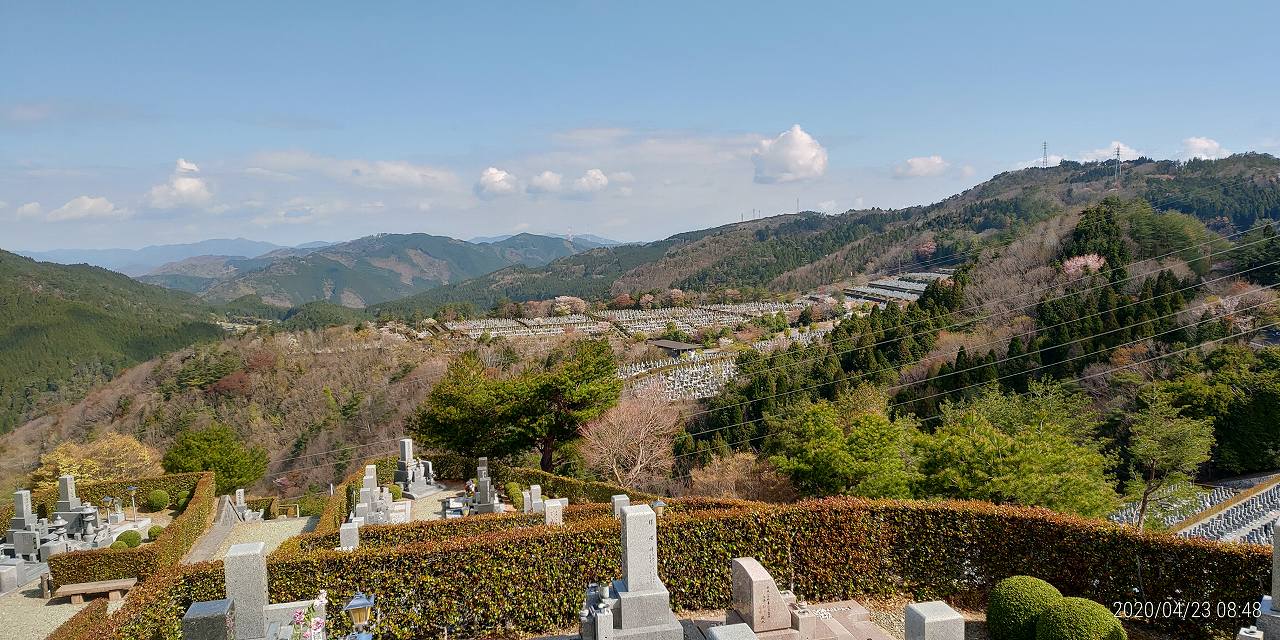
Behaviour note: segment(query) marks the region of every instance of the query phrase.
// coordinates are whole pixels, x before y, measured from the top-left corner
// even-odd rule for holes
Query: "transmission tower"
[[[1121,148],[1117,144],[1115,152],[1116,165],[1115,166],[1115,178],[1118,185],[1122,177],[1121,154]]]
[[[1047,168],[1048,166],[1047,141],[1043,141],[1042,144],[1042,167]]]

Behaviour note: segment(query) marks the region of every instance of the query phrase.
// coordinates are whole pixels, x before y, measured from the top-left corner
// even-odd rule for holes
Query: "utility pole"
[[[1117,144],[1115,152],[1116,165],[1115,168],[1115,177],[1118,187],[1122,177],[1121,158],[1121,148]]]

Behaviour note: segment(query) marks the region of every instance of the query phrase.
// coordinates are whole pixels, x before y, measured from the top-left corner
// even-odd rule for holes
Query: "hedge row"
[[[1031,575],[1046,580],[1066,593],[1108,603],[1120,600],[1176,601],[1188,598],[1241,603],[1252,602],[1269,587],[1270,551],[1259,545],[1225,544],[1155,533],[1141,534],[1130,528],[1040,510],[961,502],[907,502],[834,498],[787,505],[740,504],[723,509],[674,511],[659,520],[659,568],[677,610],[723,609],[730,601],[730,559],[751,555],[805,599],[817,602],[867,596],[906,596],[922,600],[960,595],[981,597],[1001,579],[1014,575]],[[384,619],[379,638],[437,637],[444,622],[453,626],[456,634],[477,636],[501,629],[527,634],[544,634],[574,623],[586,583],[616,578],[621,572],[618,524],[611,516],[603,515],[552,527],[516,527],[393,547],[364,546],[348,553],[321,548],[274,555],[268,560],[273,602],[312,598],[321,587],[339,602],[358,589],[378,594]],[[183,576],[168,617],[156,613],[130,627],[134,635],[100,635],[97,640],[156,637],[178,623],[184,594],[219,589],[220,570]],[[1172,628],[1180,638],[1214,637],[1250,623],[1245,617],[1152,621]],[[450,522],[455,527],[480,527],[481,518]],[[336,638],[345,620],[335,616]]]
[[[108,605],[108,600],[104,598],[98,598],[90,601],[87,605],[52,632],[45,640],[79,640],[94,637],[90,635],[106,616]]]
[[[262,510],[264,519],[274,519],[279,513],[279,498],[275,496],[267,497],[248,497],[244,500],[248,510]]]
[[[134,577],[142,581],[163,568],[177,565],[213,522],[215,504],[215,478],[212,472],[179,475],[195,479],[194,485],[189,489],[190,495],[186,500],[186,507],[164,530],[154,542],[136,548],[116,549],[106,548],[62,553],[50,557],[49,566],[54,588],[67,584]],[[139,487],[150,478],[138,480]],[[176,487],[182,483],[168,483]]]
[[[319,517],[315,531],[322,532],[336,532],[352,510],[363,480],[365,467],[370,464],[377,464],[379,486],[393,481],[398,457],[369,459],[355,468],[342,481],[334,487],[333,495],[329,497]]]

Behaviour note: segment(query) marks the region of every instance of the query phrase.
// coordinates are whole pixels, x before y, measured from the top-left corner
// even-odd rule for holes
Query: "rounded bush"
[[[170,502],[170,497],[167,491],[160,489],[156,489],[149,492],[147,496],[147,505],[151,511],[159,511],[168,507]]]
[[[111,549],[125,549],[129,547],[124,541],[120,540],[116,540],[108,547]]]
[[[148,530],[148,539],[153,540],[157,539],[162,532],[164,531],[164,527],[159,525],[152,525]]]
[[[1037,620],[1035,640],[1127,640],[1127,635],[1119,620],[1104,606],[1086,598],[1066,597],[1051,605]]]
[[[1036,619],[1048,608],[1062,599],[1061,593],[1048,582],[1029,576],[1013,576],[1000,581],[990,592],[987,611],[987,627],[992,640],[1036,640]]]
[[[142,536],[137,530],[131,530],[121,533],[115,542],[123,542],[126,546],[131,548],[139,546],[142,542]]]
[[[397,484],[391,483],[393,484],[388,485],[391,496],[393,500],[401,500],[403,496],[403,489]]]
[[[523,500],[523,488],[518,482],[508,482],[505,486],[507,495],[513,507],[516,512],[520,512],[524,509]]]

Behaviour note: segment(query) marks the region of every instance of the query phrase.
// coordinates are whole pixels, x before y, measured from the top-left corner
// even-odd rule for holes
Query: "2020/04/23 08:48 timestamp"
[[[1261,604],[1259,599],[1252,602],[1179,600],[1151,601],[1132,600],[1112,602],[1112,611],[1117,617],[1146,619],[1167,618],[1192,619],[1219,618],[1234,618],[1242,616],[1256,617],[1260,614]]]

